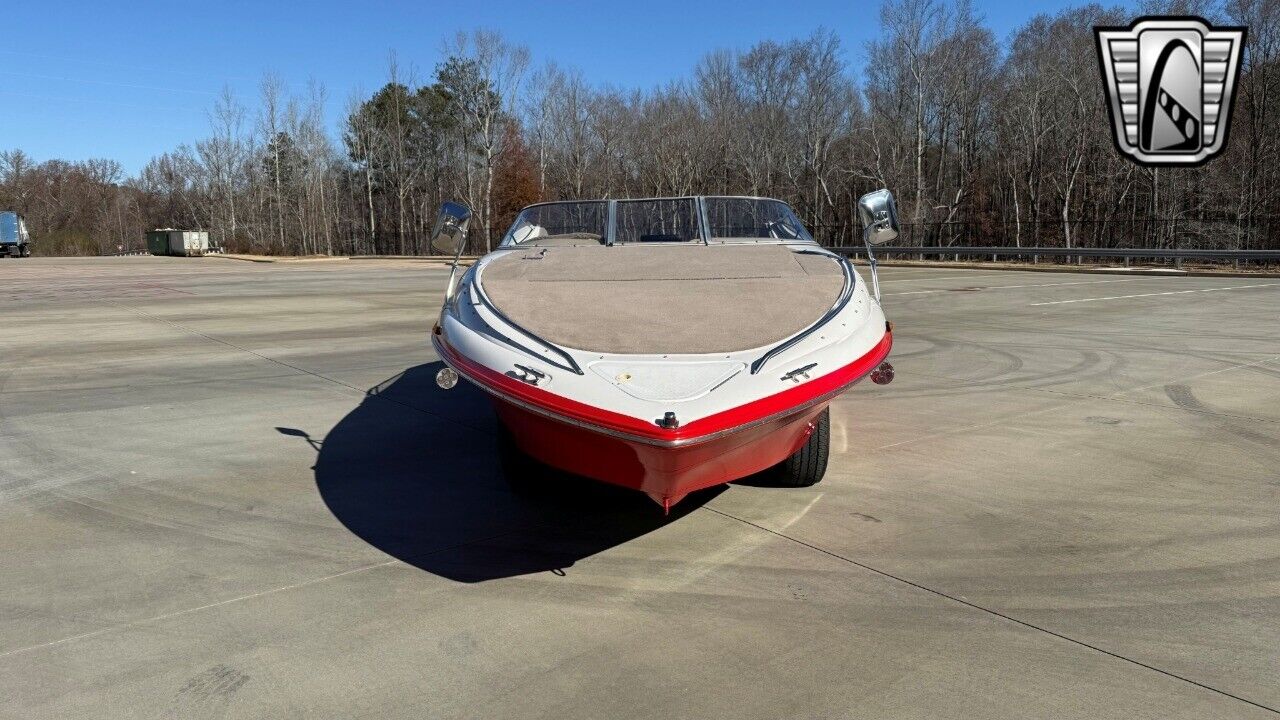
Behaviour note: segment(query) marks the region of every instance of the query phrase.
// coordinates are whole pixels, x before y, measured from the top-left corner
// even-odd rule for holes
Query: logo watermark
[[[1246,27],[1214,27],[1197,17],[1143,17],[1127,27],[1095,27],[1095,35],[1116,147],[1139,164],[1150,166],[1192,166],[1206,162],[1225,148]]]

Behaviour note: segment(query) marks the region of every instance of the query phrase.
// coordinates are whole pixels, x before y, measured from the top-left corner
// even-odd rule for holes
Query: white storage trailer
[[[203,255],[209,248],[209,240],[208,233],[204,231],[172,231],[169,235],[169,249],[171,255]]]

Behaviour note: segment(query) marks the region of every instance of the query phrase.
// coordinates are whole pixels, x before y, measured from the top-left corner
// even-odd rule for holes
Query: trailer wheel
[[[22,246],[20,253],[20,257],[30,257],[30,250],[29,246]]]
[[[825,408],[814,422],[813,429],[804,445],[795,453],[774,467],[771,473],[778,485],[789,487],[809,487],[821,481],[826,472],[829,456],[830,424],[829,408]]]

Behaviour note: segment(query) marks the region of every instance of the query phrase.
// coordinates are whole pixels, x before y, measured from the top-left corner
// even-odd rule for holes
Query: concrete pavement
[[[886,310],[897,326],[892,386],[859,385],[833,406],[833,455],[826,481],[805,491],[735,485],[689,498],[666,520],[646,497],[589,484],[536,499],[512,496],[497,471],[491,411],[475,389],[437,390],[428,333],[447,271],[408,261],[260,264],[204,259],[130,258],[0,261],[0,717],[789,718],[1272,717],[1280,707],[1280,521],[1280,279],[1131,277],[888,267],[882,276]]]

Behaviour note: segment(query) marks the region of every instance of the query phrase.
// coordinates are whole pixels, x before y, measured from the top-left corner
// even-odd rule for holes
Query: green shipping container
[[[169,248],[169,230],[153,230],[146,233],[146,239],[148,251],[153,255],[168,255],[170,251]]]

